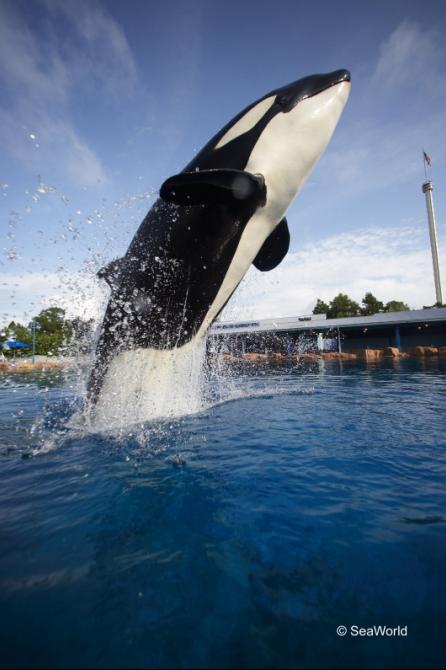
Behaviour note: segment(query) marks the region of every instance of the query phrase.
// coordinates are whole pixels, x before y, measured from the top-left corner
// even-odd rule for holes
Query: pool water
[[[230,380],[239,396],[191,416],[129,428],[118,435],[91,434],[66,427],[79,405],[76,372],[0,376],[0,623],[1,667],[185,668],[444,667],[446,656],[446,577],[446,363],[434,358],[423,362],[407,360],[370,365],[355,362],[239,368]],[[350,626],[407,626],[407,636],[351,637]],[[336,635],[339,625],[347,626],[347,636]]]

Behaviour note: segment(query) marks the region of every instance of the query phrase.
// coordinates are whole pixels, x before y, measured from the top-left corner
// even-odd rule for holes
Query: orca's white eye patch
[[[247,132],[257,124],[259,120],[263,117],[268,110],[274,103],[276,96],[274,95],[263,100],[253,107],[232,126],[219,141],[215,147],[217,149],[223,146],[237,137]]]

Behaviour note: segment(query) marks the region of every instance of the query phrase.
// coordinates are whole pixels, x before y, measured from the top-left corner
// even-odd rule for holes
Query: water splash
[[[140,436],[140,445],[148,442],[154,425],[209,411],[214,407],[243,398],[260,397],[268,398],[296,393],[296,382],[289,379],[294,372],[302,372],[298,363],[282,368],[280,376],[266,364],[262,366],[241,361],[238,365],[226,360],[224,347],[210,355],[206,350],[206,338],[189,343],[181,348],[169,350],[140,349],[124,352],[113,360],[106,375],[98,400],[93,407],[86,403],[81,416],[76,417],[76,427],[80,427],[80,421],[87,432],[112,434],[118,437],[127,437],[130,431],[136,430]],[[315,389],[306,383],[304,375],[299,394],[313,393]]]
[[[164,459],[176,467],[184,467],[184,458],[177,448],[187,437],[192,415],[201,421],[218,406],[240,400],[314,394],[315,390],[298,365],[278,366],[272,369],[269,365],[227,362],[224,355],[225,346],[207,356],[204,341],[191,347],[189,352],[180,349],[169,352],[169,361],[158,358],[156,362],[149,352],[139,352],[132,365],[120,370],[120,374],[108,380],[108,386],[94,411],[86,405],[86,381],[88,377],[88,368],[84,366],[73,366],[56,374],[50,373],[44,378],[37,372],[29,388],[39,385],[39,394],[44,402],[40,412],[25,433],[23,458],[38,457],[82,441],[91,434],[108,449],[114,449],[127,459],[144,462],[146,458],[158,457]],[[59,385],[63,381],[65,399],[55,402],[51,388],[52,383]],[[301,381],[296,384],[296,371]]]

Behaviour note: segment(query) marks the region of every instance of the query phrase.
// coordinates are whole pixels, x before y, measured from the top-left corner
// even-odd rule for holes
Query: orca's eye
[[[275,102],[279,105],[284,113],[290,112],[298,103],[303,97],[292,93],[285,93],[277,95]]]
[[[277,95],[275,103],[282,107],[286,107],[289,104],[290,100],[289,96],[285,95]]]

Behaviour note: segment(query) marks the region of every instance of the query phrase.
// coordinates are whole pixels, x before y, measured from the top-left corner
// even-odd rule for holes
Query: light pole
[[[30,324],[31,328],[32,338],[32,363],[34,366],[35,360],[36,338],[36,327],[37,325],[35,320],[33,319]]]

